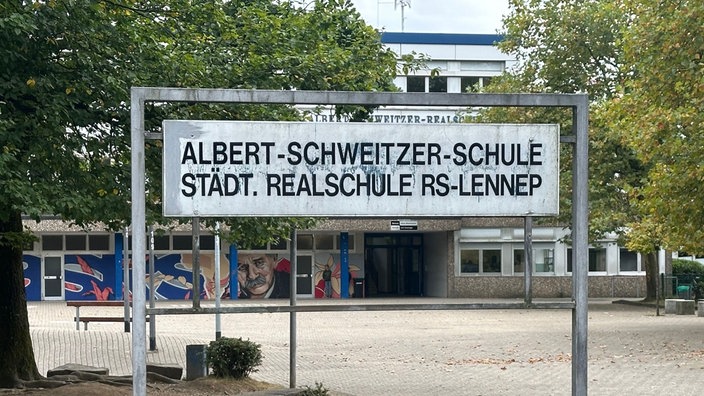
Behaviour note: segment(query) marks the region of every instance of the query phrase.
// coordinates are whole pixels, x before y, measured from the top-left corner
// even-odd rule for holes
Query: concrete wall
[[[522,276],[501,277],[495,276],[455,276],[451,286],[452,294],[448,297],[467,298],[524,298],[524,280]],[[645,297],[646,284],[644,276],[589,276],[589,297],[607,297],[638,298]],[[533,276],[533,298],[563,298],[572,296],[572,277],[559,277]]]
[[[424,263],[424,288],[423,292],[425,296],[436,297],[448,297],[447,285],[448,267],[448,260],[454,248],[448,244],[451,239],[452,232],[436,232],[434,233],[424,233],[424,255],[423,259]]]

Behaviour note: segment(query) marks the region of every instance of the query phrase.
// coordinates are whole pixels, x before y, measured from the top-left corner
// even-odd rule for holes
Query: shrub
[[[678,259],[673,259],[672,262],[673,272],[673,276],[684,275],[704,276],[704,265],[703,265],[697,261],[692,260]]]
[[[323,387],[323,384],[321,383],[316,382],[316,386],[315,388],[311,388],[307,386],[305,390],[304,391],[299,393],[300,396],[325,396],[329,395],[329,393],[327,389]]]
[[[261,345],[248,340],[242,340],[242,338],[234,338],[222,337],[215,341],[211,341],[206,351],[206,361],[216,377],[229,377],[240,379],[248,376],[249,374],[257,371],[256,367],[260,365],[262,360]]]
[[[673,259],[672,266],[673,264],[673,276],[675,276],[680,284],[691,285],[695,301],[698,301],[704,297],[704,265],[703,265],[697,261],[680,259]]]

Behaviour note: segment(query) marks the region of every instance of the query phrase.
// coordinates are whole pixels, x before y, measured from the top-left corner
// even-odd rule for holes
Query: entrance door
[[[64,295],[63,264],[63,258],[54,256],[52,257],[44,257],[43,276],[43,296],[45,300],[52,300],[63,299]]]
[[[297,296],[313,296],[313,279],[312,275],[313,263],[313,257],[308,255],[303,256],[296,256],[297,260],[296,282],[297,292]]]
[[[367,296],[419,296],[423,295],[422,282],[422,235],[416,234],[367,234],[365,238],[365,276]]]

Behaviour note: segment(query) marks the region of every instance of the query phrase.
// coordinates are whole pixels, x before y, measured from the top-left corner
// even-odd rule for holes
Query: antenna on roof
[[[396,10],[400,5],[401,9],[401,32],[405,31],[404,27],[405,25],[405,7],[409,7],[410,9],[410,0],[394,0],[394,5]]]
[[[405,7],[411,8],[410,7],[411,0],[394,0],[393,2],[395,11],[400,5],[401,9],[401,32],[405,31]],[[380,11],[379,9],[381,4],[391,4],[391,1],[387,1],[377,0],[377,27],[379,27],[380,23],[379,19]]]

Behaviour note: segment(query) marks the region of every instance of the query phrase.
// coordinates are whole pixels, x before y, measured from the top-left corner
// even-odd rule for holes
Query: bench
[[[88,322],[124,322],[125,318],[124,315],[120,316],[101,316],[81,317],[80,312],[80,307],[124,307],[124,300],[73,300],[71,301],[65,301],[67,306],[76,308],[76,314],[74,318],[76,325],[76,330],[80,330],[80,322],[84,323],[84,330],[87,330]],[[149,316],[145,319],[149,322]],[[132,318],[129,318],[131,323]]]
[[[75,317],[74,319],[77,324],[77,330],[78,328],[78,323],[83,321],[84,325],[84,330],[87,330],[88,322],[114,322],[112,323],[124,322],[124,317],[118,317],[96,316],[87,317]],[[150,318],[146,317],[146,321],[149,322]],[[130,322],[133,320],[130,318]]]

